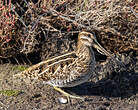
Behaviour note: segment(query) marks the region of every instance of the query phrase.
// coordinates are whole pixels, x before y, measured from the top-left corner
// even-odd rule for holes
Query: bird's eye
[[[88,35],[89,39],[91,36],[89,33]]]

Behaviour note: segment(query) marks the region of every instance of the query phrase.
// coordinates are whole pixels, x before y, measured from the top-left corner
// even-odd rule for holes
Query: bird
[[[62,88],[65,88],[74,87],[81,84],[87,82],[93,75],[93,71],[94,73],[96,63],[95,56],[93,49],[94,48],[99,52],[104,55],[108,56],[112,58],[115,56],[113,55],[104,49],[98,42],[94,34],[89,32],[88,32],[83,31],[78,34],[78,39],[77,46],[76,50],[61,55],[56,57],[50,58],[48,60],[42,61],[39,63],[34,65],[19,73],[15,74],[16,77],[28,78],[29,79],[32,81],[35,80],[39,81],[43,81],[46,84],[51,86],[56,90],[60,92],[68,98],[72,98],[83,99],[82,97],[78,96],[72,95],[64,91]]]

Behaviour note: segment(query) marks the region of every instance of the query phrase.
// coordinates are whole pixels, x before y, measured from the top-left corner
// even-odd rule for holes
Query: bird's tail
[[[35,80],[38,78],[32,78],[28,77],[25,71],[23,71],[18,73],[14,75],[13,74],[13,79],[16,80],[20,80],[22,82],[23,81],[27,84],[32,84],[37,81]]]

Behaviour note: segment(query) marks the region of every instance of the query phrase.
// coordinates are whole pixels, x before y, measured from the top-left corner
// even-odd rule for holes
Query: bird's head
[[[97,42],[96,37],[92,34],[88,32],[80,32],[78,36],[78,45],[82,44],[89,47],[95,47],[93,48],[97,49],[98,52],[107,56],[111,56],[109,57],[113,56],[108,52]]]

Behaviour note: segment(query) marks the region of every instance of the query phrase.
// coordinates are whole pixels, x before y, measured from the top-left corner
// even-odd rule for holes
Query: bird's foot
[[[66,96],[68,101],[70,102],[70,98],[72,98],[84,100],[84,98],[82,97],[72,95],[64,91],[60,88],[54,86],[54,89],[60,92],[65,96]]]

